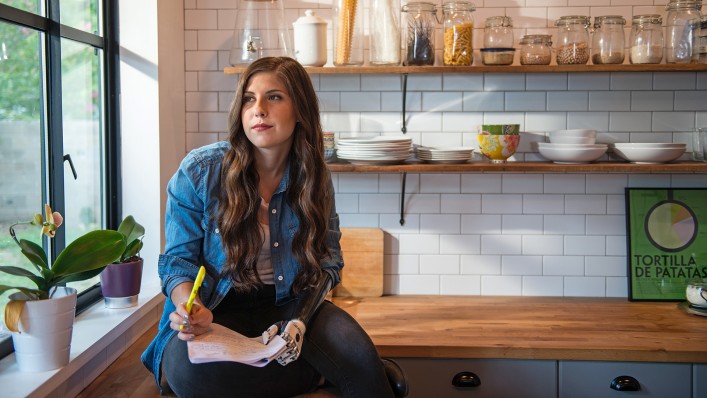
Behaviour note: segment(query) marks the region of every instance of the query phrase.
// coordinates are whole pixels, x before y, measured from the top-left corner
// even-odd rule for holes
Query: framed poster
[[[629,300],[674,301],[685,300],[685,292],[688,281],[707,278],[707,189],[677,188],[656,189],[652,188],[626,188],[627,246]]]

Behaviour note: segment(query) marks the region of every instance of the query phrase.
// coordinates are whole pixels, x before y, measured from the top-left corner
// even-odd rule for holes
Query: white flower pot
[[[38,372],[51,370],[59,368],[67,364],[70,358],[70,350],[77,295],[76,288],[58,287],[56,292],[51,299],[26,301],[19,322],[19,333],[12,333],[15,355],[20,371],[27,372]],[[10,296],[11,301],[24,298],[24,293],[15,293]]]

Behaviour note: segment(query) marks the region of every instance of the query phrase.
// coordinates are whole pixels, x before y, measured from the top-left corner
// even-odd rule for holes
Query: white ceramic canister
[[[312,10],[305,10],[305,16],[300,17],[293,23],[294,33],[294,38],[295,58],[304,66],[323,66],[327,62],[326,34],[327,24],[325,20],[318,16],[316,16]]]

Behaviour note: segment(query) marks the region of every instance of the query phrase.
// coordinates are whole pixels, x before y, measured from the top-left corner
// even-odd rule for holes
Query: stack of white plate
[[[471,160],[474,147],[455,147],[437,148],[420,146],[416,148],[416,157],[426,163],[441,164],[452,164],[465,163]]]
[[[606,144],[571,144],[545,143],[539,142],[538,149],[541,155],[554,163],[567,164],[589,163],[599,159],[607,151],[608,147]]]
[[[401,163],[408,159],[412,150],[412,139],[408,137],[392,136],[394,137],[378,136],[373,137],[359,137],[341,138],[336,142],[337,157],[356,165],[395,164]]]
[[[686,144],[676,143],[617,143],[612,144],[613,152],[624,159],[634,163],[650,164],[671,162],[679,158],[686,151]]]

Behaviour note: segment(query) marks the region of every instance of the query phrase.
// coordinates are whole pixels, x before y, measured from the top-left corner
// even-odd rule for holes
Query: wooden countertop
[[[620,298],[447,296],[424,296],[401,295],[361,298],[335,297],[334,302],[355,317],[369,334],[382,356],[395,357],[550,359],[560,360],[587,360],[707,363],[707,317],[689,314],[680,309],[677,302],[633,302]]]

